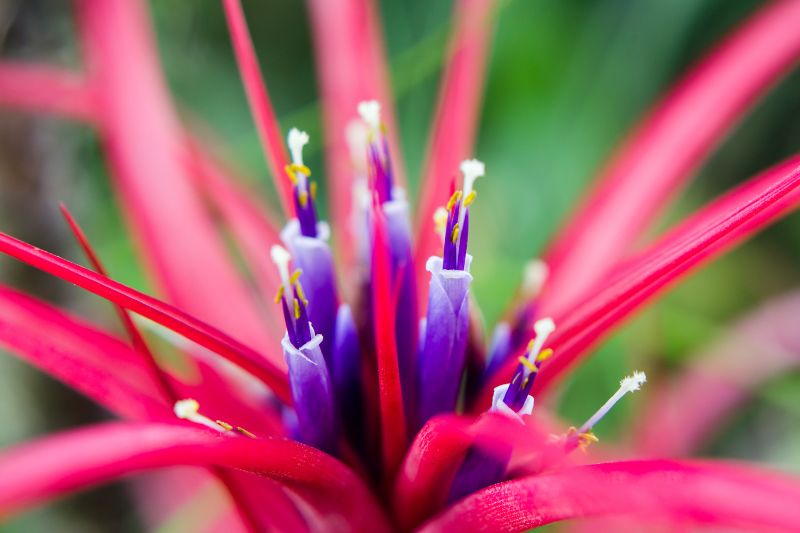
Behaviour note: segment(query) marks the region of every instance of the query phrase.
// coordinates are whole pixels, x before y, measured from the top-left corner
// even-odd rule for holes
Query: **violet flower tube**
[[[436,414],[455,410],[464,367],[466,346],[469,329],[469,290],[472,279],[469,269],[472,258],[466,253],[469,227],[468,207],[474,200],[476,194],[473,190],[474,181],[484,174],[484,165],[475,159],[460,164],[464,179],[464,191],[456,191],[448,203],[444,234],[443,257],[429,257],[426,268],[431,274],[427,314],[417,371],[417,387],[416,424],[419,428],[430,418]]]
[[[298,440],[332,454],[336,454],[339,438],[339,420],[334,399],[333,384],[320,346],[323,339],[322,335],[316,334],[307,314],[307,300],[299,282],[299,270],[290,275],[289,271],[290,253],[276,244],[271,251],[272,257],[279,270],[282,282],[277,299],[281,305],[287,330],[281,344],[288,369],[289,382],[297,421]]]
[[[296,217],[287,224],[281,233],[281,238],[291,253],[295,265],[303,274],[303,286],[313,297],[308,305],[309,318],[323,338],[321,349],[326,361],[330,366],[333,346],[335,342],[335,328],[338,303],[332,254],[327,242],[330,232],[327,223],[318,221],[315,206],[315,183],[309,180],[310,170],[303,163],[302,149],[309,139],[306,133],[293,128],[288,135],[288,144],[293,162],[287,166],[286,171],[292,181]]]
[[[364,411],[361,372],[361,348],[354,319],[350,307],[342,304],[339,309],[336,324],[336,340],[333,350],[332,364],[329,368],[344,430],[349,440],[359,448],[364,448]]]
[[[531,414],[534,406],[534,399],[529,393],[542,363],[552,354],[552,350],[542,350],[544,343],[555,327],[552,319],[546,318],[536,322],[534,326],[536,337],[529,345],[526,355],[520,357],[520,363],[511,383],[497,387],[493,396],[491,411],[510,417],[524,424],[522,416]],[[503,480],[511,454],[511,448],[496,442],[490,444],[478,442],[469,448],[453,480],[448,497],[450,503],[476,491]]]
[[[417,292],[414,268],[409,206],[403,189],[394,183],[390,151],[380,118],[380,104],[376,101],[366,101],[359,104],[358,112],[368,129],[367,158],[367,166],[371,187],[381,206],[385,218],[394,282],[398,289],[395,317],[395,328],[399,370],[406,411],[410,412],[412,408],[411,401],[414,397],[415,369],[418,335]]]

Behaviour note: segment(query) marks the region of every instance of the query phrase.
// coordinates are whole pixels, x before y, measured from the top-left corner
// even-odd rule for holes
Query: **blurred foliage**
[[[471,245],[475,293],[489,325],[499,318],[520,279],[522,264],[539,253],[581,196],[588,183],[623,136],[680,74],[762,3],[755,0],[503,0],[498,15],[476,156],[485,161],[490,174],[479,183],[480,197],[472,212]],[[796,214],[684,282],[603,346],[560,391],[561,410],[566,419],[580,424],[616,387],[618,379],[633,368],[674,370],[719,334],[734,317],[770,297],[799,284],[800,220]],[[231,51],[219,1],[152,0],[161,54],[170,86],[187,121],[206,123],[253,188],[274,204],[262,156]],[[44,151],[58,169],[41,194],[51,217],[59,200],[65,200],[78,215],[116,278],[140,288],[149,289],[110,187],[100,146],[92,133],[75,125],[35,118],[32,127],[45,134]],[[450,23],[450,0],[380,0],[411,191],[418,190],[417,176],[423,160]],[[307,15],[303,3],[280,0],[243,0],[250,27],[282,127],[298,126],[312,133],[310,165],[322,170],[320,112]],[[733,185],[800,149],[800,107],[800,73],[794,73],[773,90],[725,141],[661,223],[661,230]],[[722,431],[708,453],[759,459],[800,470],[797,453],[800,383],[794,376],[773,384]],[[0,51],[4,56],[46,60],[68,65],[80,64],[71,20],[63,0],[5,0],[0,9]],[[7,386],[22,365],[3,361],[1,405],[25,419],[35,416],[28,393]],[[61,289],[60,296],[40,292],[116,328],[106,305],[73,289]],[[597,429],[602,438],[620,432],[636,401],[628,400]],[[0,213],[5,229],[13,216],[19,236],[36,223],[35,213],[9,215]],[[49,424],[25,424],[26,431],[0,434],[3,444],[43,431]],[[61,229],[53,229],[68,257],[80,257]],[[26,287],[39,287],[38,277]]]

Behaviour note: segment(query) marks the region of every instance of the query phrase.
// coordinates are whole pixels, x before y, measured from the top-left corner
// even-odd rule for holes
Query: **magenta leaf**
[[[78,0],[76,6],[87,64],[87,74],[97,97],[99,128],[122,201],[138,241],[146,252],[145,258],[169,301],[260,349],[273,345],[263,329],[261,315],[231,259],[184,165],[183,158],[185,138],[173,109],[159,66],[146,4],[143,0]]]
[[[487,54],[494,26],[494,10],[497,3],[493,0],[457,0],[454,4],[454,14],[455,22],[445,61],[446,68],[440,90],[436,116],[430,135],[427,158],[422,174],[422,182],[417,217],[418,239],[416,252],[417,262],[417,279],[425,279],[425,262],[429,256],[435,255],[441,245],[432,222],[433,215],[436,208],[446,203],[450,193],[450,187],[460,162],[472,157],[482,98]]]
[[[77,74],[53,66],[2,60],[0,64],[0,106],[45,113],[53,113],[76,120],[91,122],[96,119],[96,109],[92,91],[83,78]]]
[[[2,233],[0,233],[0,251],[17,259],[70,282],[152,320],[219,354],[258,378],[273,390],[278,397],[287,402],[291,401],[285,372],[272,364],[269,359],[231,337],[170,305],[128,287],[80,266]]]
[[[158,384],[140,354],[118,339],[45,303],[6,287],[0,286],[0,346],[85,395],[119,416],[136,419],[172,419],[171,407],[159,389]]]
[[[687,74],[638,127],[603,172],[598,184],[554,241],[546,257],[551,273],[541,301],[543,315],[559,314],[586,294],[609,270],[654,221],[671,199],[682,189],[698,166],[721,141],[725,134],[764,93],[795,65],[800,51],[800,3],[792,0],[767,3],[741,27]]]
[[[13,448],[0,457],[0,516],[6,516],[58,496],[144,470],[185,465],[231,468],[264,476],[312,501],[323,500],[337,504],[321,508],[328,520],[338,521],[356,530],[387,531],[386,521],[379,507],[366,487],[347,467],[318,450],[292,441],[279,439],[253,439],[241,436],[220,435],[208,430],[174,424],[136,423],[111,423],[72,431]]]
[[[329,191],[330,219],[338,251],[344,265],[351,266],[355,258],[353,240],[347,232],[351,213],[354,178],[345,132],[349,123],[357,117],[357,104],[365,100],[379,100],[383,119],[386,123],[395,179],[400,186],[404,184],[403,157],[399,147],[393,103],[388,77],[379,15],[375,0],[307,0],[314,41],[325,129],[327,173],[330,182]]]
[[[501,483],[469,496],[426,524],[420,531],[458,531],[464,533],[476,531],[517,532],[564,520],[597,516],[631,516],[645,523],[669,524],[673,527],[699,525],[755,530],[793,531],[800,528],[800,517],[795,506],[800,499],[800,480],[738,464],[719,462],[649,460],[610,463],[565,469],[550,473]]]
[[[554,318],[559,326],[549,344],[555,350],[555,354],[544,366],[534,385],[534,391],[540,391],[550,385],[592,347],[622,323],[631,314],[659,293],[714,257],[726,251],[794,208],[800,200],[800,156],[768,170],[704,208],[669,233],[607,279],[597,291],[581,305]],[[490,395],[490,386],[498,384],[512,374],[516,362],[512,359],[484,391],[484,399]]]
[[[666,456],[678,456],[692,453],[709,439],[727,417],[765,382],[800,366],[800,330],[797,326],[797,318],[800,314],[800,292],[796,291],[771,300],[739,321],[718,341],[702,352],[688,358],[688,366],[673,378],[661,383],[654,383],[648,394],[648,401],[639,413],[638,420],[631,432],[636,449],[645,455]]]
[[[285,216],[289,217],[293,214],[291,184],[284,170],[289,161],[283,139],[261,71],[241,4],[239,0],[224,0],[223,5],[236,57],[248,100],[275,188],[278,193]]]

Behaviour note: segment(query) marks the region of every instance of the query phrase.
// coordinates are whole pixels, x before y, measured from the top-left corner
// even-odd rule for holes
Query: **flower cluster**
[[[750,466],[714,461],[642,459],[593,463],[594,428],[616,403],[646,383],[642,371],[624,378],[611,398],[577,428],[558,420],[544,400],[550,387],[609,333],[671,283],[800,205],[800,156],[775,165],[699,211],[632,255],[630,248],[667,200],[753,99],[786,71],[800,52],[800,2],[786,0],[767,5],[689,75],[628,142],[587,201],[544,256],[527,264],[518,299],[486,343],[471,294],[470,211],[477,207],[475,183],[487,170],[471,153],[492,1],[456,1],[456,25],[415,226],[405,188],[373,4],[366,0],[309,1],[317,41],[329,151],[325,179],[331,183],[331,225],[321,220],[315,178],[302,155],[310,136],[293,128],[283,143],[238,0],[222,0],[245,87],[287,223],[281,228],[195,135],[184,130],[171,107],[157,64],[143,3],[139,0],[76,0],[86,59],[84,78],[55,68],[0,62],[0,104],[53,112],[96,125],[104,138],[121,199],[166,297],[162,301],[112,280],[73,217],[61,207],[92,268],[85,268],[0,232],[0,252],[103,297],[114,305],[126,333],[126,339],[13,289],[0,286],[0,345],[78,390],[123,419],[23,444],[0,455],[0,517],[65,493],[142,470],[187,465],[202,467],[204,477],[220,483],[232,497],[218,528],[229,530],[234,516],[251,531],[517,531],[572,518],[595,518],[599,527],[708,524],[721,528],[798,530],[799,481]],[[694,444],[680,429],[699,426],[722,415],[703,396],[710,388],[692,378],[664,396],[678,411],[674,431],[658,431],[667,418],[654,417],[643,433],[658,437],[635,450],[646,456],[655,448],[670,454]],[[141,325],[175,344],[194,373],[191,380],[161,361]],[[224,244],[212,213],[218,216],[239,251],[249,277],[243,278]],[[611,444],[602,452],[608,459],[629,451]]]

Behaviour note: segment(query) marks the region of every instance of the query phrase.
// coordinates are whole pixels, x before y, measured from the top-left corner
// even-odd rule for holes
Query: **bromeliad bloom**
[[[490,0],[457,0],[455,26],[413,234],[374,4],[366,0],[310,0],[326,123],[328,164],[325,174],[309,168],[302,157],[304,144],[321,141],[292,128],[285,145],[264,85],[238,0],[223,1],[243,81],[286,221],[282,231],[196,137],[180,126],[158,70],[145,7],[141,0],[75,0],[87,67],[82,75],[29,64],[0,63],[0,103],[62,114],[95,124],[104,140],[123,204],[166,300],[155,299],[110,279],[81,229],[65,209],[66,218],[93,266],[90,270],[0,233],[0,251],[112,301],[129,337],[125,340],[10,288],[0,288],[0,342],[5,348],[89,396],[125,421],[76,430],[8,450],[0,459],[0,514],[4,517],[61,494],[146,469],[193,464],[224,485],[233,507],[214,527],[296,531],[325,530],[517,531],[572,518],[617,517],[641,527],[645,523],[784,530],[800,530],[800,481],[737,463],[651,459],[592,463],[593,428],[619,400],[643,386],[643,372],[622,379],[619,390],[577,429],[555,419],[542,400],[560,377],[629,316],[678,279],[800,205],[800,156],[776,165],[697,212],[634,255],[631,245],[734,121],[800,57],[800,1],[769,3],[686,77],[625,144],[587,200],[541,260],[532,262],[518,301],[493,336],[488,355],[476,332],[479,321],[470,293],[471,267],[486,251],[469,249],[470,210],[481,208],[474,185],[491,188],[491,166],[470,158],[493,5]],[[175,342],[202,379],[189,382],[159,363],[130,313],[146,317],[150,328]],[[255,282],[256,294],[236,271],[208,207],[219,214]],[[314,182],[320,174],[331,184],[331,225],[320,219]],[[691,426],[694,405],[686,404],[676,429],[658,436],[666,450],[684,422]]]

